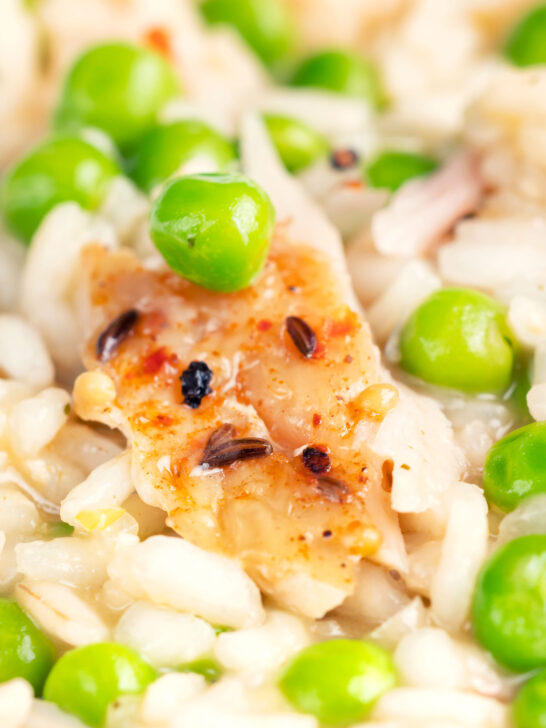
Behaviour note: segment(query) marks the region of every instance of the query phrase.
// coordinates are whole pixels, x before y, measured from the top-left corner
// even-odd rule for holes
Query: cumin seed
[[[124,312],[114,319],[98,337],[96,345],[96,355],[100,362],[108,362],[119,346],[133,331],[139,315],[137,310],[131,309]]]
[[[288,316],[285,321],[287,331],[298,351],[306,358],[311,358],[314,354],[317,348],[317,338],[315,333],[307,323],[301,318],[294,316]]]
[[[263,457],[270,455],[273,450],[271,443],[264,439],[248,437],[249,438],[237,438],[221,441],[209,450],[206,448],[200,464],[205,465],[211,468],[227,466],[238,461]]]

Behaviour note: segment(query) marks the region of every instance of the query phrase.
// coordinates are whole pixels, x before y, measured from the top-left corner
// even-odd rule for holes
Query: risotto
[[[1,0],[0,19],[0,727],[20,728],[540,728],[546,721],[546,6],[523,0],[85,0]]]

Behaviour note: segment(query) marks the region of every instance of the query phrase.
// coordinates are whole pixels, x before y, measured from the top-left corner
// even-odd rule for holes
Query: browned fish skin
[[[171,526],[181,535],[200,546],[239,557],[264,590],[274,592],[276,582],[302,571],[314,579],[348,590],[357,561],[377,550],[381,539],[366,510],[367,489],[382,487],[382,466],[366,448],[355,428],[359,421],[351,402],[368,386],[382,380],[367,325],[345,303],[328,261],[313,249],[276,239],[264,271],[252,286],[236,294],[219,294],[204,290],[169,272],[146,270],[129,251],[108,252],[94,245],[83,253],[83,281],[88,297],[85,318],[88,337],[85,360],[88,369],[100,369],[114,380],[123,428],[133,445],[134,474],[149,498],[168,512]],[[273,445],[250,459],[236,458],[220,468],[201,464],[207,449],[238,438],[259,438]],[[211,391],[194,410],[184,404],[179,376],[194,361],[204,362],[212,371]],[[121,312],[136,309],[139,317],[130,335],[121,341],[107,362],[97,359],[96,338]],[[287,330],[286,320],[291,316],[303,320],[317,338],[313,354],[305,359]],[[300,452],[316,442],[329,456],[329,473],[313,473],[305,465]]]

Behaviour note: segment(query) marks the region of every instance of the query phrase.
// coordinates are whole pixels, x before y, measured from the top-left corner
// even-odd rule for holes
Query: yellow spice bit
[[[346,545],[352,555],[366,557],[376,552],[382,544],[382,538],[380,533],[374,525],[357,522],[355,521],[348,525],[347,532],[350,537],[349,541]]]
[[[93,418],[93,416],[104,411],[105,408],[112,406],[116,397],[116,389],[113,380],[105,373],[98,371],[91,371],[80,374],[75,381],[73,394],[76,413],[81,417],[85,419]]]
[[[370,419],[378,421],[383,419],[389,410],[393,408],[397,403],[399,399],[398,390],[392,385],[387,383],[370,385],[362,392],[357,397],[350,405],[356,415],[367,417]]]
[[[104,508],[106,509],[88,510],[84,510],[79,512],[76,517],[76,521],[88,531],[96,531],[103,530],[116,521],[126,513],[125,509],[121,508]]]

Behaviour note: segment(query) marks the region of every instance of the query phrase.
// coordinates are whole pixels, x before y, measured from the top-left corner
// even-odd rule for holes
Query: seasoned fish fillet
[[[287,242],[277,233],[266,267],[252,286],[235,294],[214,293],[192,284],[169,271],[146,270],[130,251],[109,252],[95,245],[85,250],[82,259],[82,322],[87,342],[84,357],[87,368],[107,375],[114,383],[115,397],[97,407],[89,386],[75,386],[75,402],[79,415],[120,427],[132,445],[134,477],[141,498],[167,511],[169,525],[183,537],[201,547],[239,558],[260,587],[280,602],[317,617],[352,591],[355,568],[360,560],[377,552],[383,536],[370,514],[367,499],[387,496],[390,461],[384,463],[366,447],[367,434],[396,398],[396,389],[382,381],[378,358],[366,322],[345,303],[346,296],[328,258],[321,251]]]

